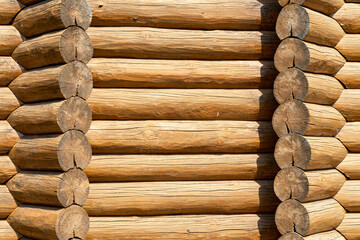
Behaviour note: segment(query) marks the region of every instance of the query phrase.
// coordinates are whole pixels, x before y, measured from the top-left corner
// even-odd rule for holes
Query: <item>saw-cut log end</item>
[[[306,69],[310,61],[310,52],[308,48],[304,42],[299,39],[295,38],[287,38],[281,42],[276,51],[274,58],[274,62],[276,69],[280,72],[287,70],[292,67],[296,67],[302,70]]]
[[[56,230],[57,236],[59,240],[65,240],[77,238],[80,239],[84,239],[86,236],[89,229],[89,217],[85,210],[81,207],[74,205],[66,208],[62,211],[58,217],[57,221]]]
[[[280,13],[277,20],[276,27],[276,32],[279,38],[282,40],[289,37],[295,37],[300,39],[304,39],[308,33],[310,24],[309,16],[306,10],[302,7],[296,4],[291,4],[284,7]]]
[[[285,5],[290,4],[295,4],[302,5],[300,4],[304,3],[305,0],[278,0],[279,4],[284,7]]]
[[[62,0],[61,5],[61,20],[65,27],[74,26],[78,26],[85,30],[90,26],[92,18],[92,15],[90,7],[86,0]]]
[[[305,199],[309,191],[309,182],[306,175],[304,171],[299,168],[295,167],[290,167],[281,170],[275,178],[274,183],[274,189],[275,193],[280,200],[284,201],[288,199],[295,199],[301,201]]]

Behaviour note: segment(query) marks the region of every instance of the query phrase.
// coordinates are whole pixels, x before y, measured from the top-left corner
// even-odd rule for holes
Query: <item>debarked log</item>
[[[23,42],[23,38],[16,28],[10,25],[0,25],[0,55],[5,56],[10,56],[17,46]]]
[[[16,166],[11,160],[8,156],[0,156],[0,184],[2,184],[4,183],[19,172],[19,170]],[[275,174],[274,175],[275,177]]]
[[[338,21],[347,33],[360,33],[360,23],[358,20],[360,17],[360,5],[355,3],[346,3],[338,10],[332,17]]]
[[[352,88],[359,89],[360,87],[360,62],[346,62],[344,66],[336,73],[335,77],[344,84],[346,88]]]
[[[360,154],[351,154],[351,153],[346,156],[346,157],[336,168],[350,179],[353,180],[360,180]]]
[[[21,105],[21,103],[14,94],[8,87],[0,87],[0,120],[3,120],[7,118],[10,113],[11,113]]]
[[[13,19],[20,10],[24,7],[19,1],[9,0],[0,0],[0,24],[2,25],[6,25],[10,24]]]
[[[4,57],[0,57],[0,86],[2,87],[6,86],[14,79],[21,74],[22,74],[23,70],[22,66],[19,65],[12,57],[6,56]]]
[[[0,185],[0,200],[1,198],[0,205],[0,219],[6,219],[13,211],[15,209],[18,207],[18,203],[17,202],[14,198],[12,194],[11,194],[6,186],[7,185]]]
[[[342,39],[336,46],[336,49],[345,57],[347,61],[360,61],[360,34],[346,34]]]
[[[4,154],[8,153],[13,146],[20,140],[21,134],[20,134],[13,129],[7,121],[3,120],[1,120],[0,123],[0,137],[1,135],[0,142],[0,154]]]
[[[281,6],[285,6],[287,4],[300,4],[316,11],[321,12],[325,14],[330,15],[334,13],[340,9],[345,3],[344,0],[279,0],[279,2]]]
[[[359,221],[360,217],[360,213],[347,213],[345,216],[345,217],[341,223],[336,229],[338,231],[348,240],[356,240],[360,238],[360,223]]]
[[[338,201],[348,212],[360,212],[360,181],[358,180],[348,180],[334,197],[334,199]]]
[[[22,239],[20,234],[14,231],[13,229],[6,220],[0,220],[0,235],[3,240],[15,240]]]
[[[345,117],[347,121],[359,121],[360,119],[360,89],[345,89],[342,93],[340,97],[335,103],[333,106],[335,108]]]
[[[320,233],[319,233],[304,237],[297,233],[288,233],[282,236],[279,240],[325,240],[323,239],[330,240],[346,240],[343,235],[341,235],[338,231],[334,230],[326,232]]]
[[[349,151],[355,153],[360,152],[360,122],[347,122],[345,125],[337,135],[336,137],[342,142]]]

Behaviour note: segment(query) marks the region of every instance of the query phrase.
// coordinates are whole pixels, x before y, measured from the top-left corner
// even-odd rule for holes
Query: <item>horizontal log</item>
[[[336,48],[347,60],[348,61],[360,61],[360,34],[346,34],[342,39],[336,46]]]
[[[288,38],[281,42],[275,54],[274,61],[275,66],[277,70],[281,72],[293,67],[299,68],[301,70],[309,72],[317,73],[321,73],[329,75],[332,75],[339,71],[342,68],[346,61],[344,57],[335,49],[331,47],[321,46],[306,42],[296,38]],[[343,41],[341,40],[339,44]]]
[[[277,34],[281,40],[290,37],[294,37],[310,42],[318,44],[323,45],[334,47],[342,38],[345,34],[344,30],[336,20],[332,18],[315,11],[308,9],[296,4],[291,4],[284,7],[280,13],[277,20],[276,26],[276,30]]]
[[[75,60],[80,61],[86,64],[90,61],[93,53],[93,48],[89,37],[83,29],[78,27],[70,27],[64,30],[48,33],[35,38],[33,38],[24,42],[17,47],[13,53],[12,56],[18,63],[28,69],[37,68],[51,65],[68,63]]]
[[[341,172],[347,177],[352,180],[360,180],[360,155],[358,154],[348,154],[346,157],[336,168]]]
[[[311,235],[309,236],[304,237],[299,234],[295,233],[288,233],[282,236],[279,240],[325,240],[323,239],[332,240],[346,240],[343,235],[341,235],[338,231],[334,230],[326,232]]]
[[[195,181],[170,182],[108,183],[91,183],[89,196],[83,207],[90,216],[125,216],[188,214],[215,214],[260,213],[271,213],[275,210],[279,202],[273,191],[273,181],[265,180],[259,181]]]
[[[285,6],[287,4],[300,4],[304,6],[319,12],[321,12],[328,15],[331,15],[337,11],[345,4],[344,0],[279,0],[279,2],[281,6]]]
[[[12,212],[12,211],[18,207],[18,204],[6,186],[7,185],[0,185],[0,200],[1,198],[0,205],[0,219],[6,219]]]
[[[0,87],[0,119],[3,120],[7,118],[10,113],[11,113],[21,105],[21,103],[13,93],[8,87]]]
[[[355,3],[346,3],[338,10],[332,17],[338,21],[347,33],[360,33],[360,25],[359,21],[357,21],[360,17],[360,5]]]
[[[21,3],[16,0],[1,0],[0,3],[0,23],[1,25],[5,25],[10,24],[12,20],[20,10],[24,7]]]
[[[249,90],[221,89],[121,89],[98,89],[94,88],[87,102],[91,109],[94,120],[194,120],[243,120],[252,121],[271,120],[274,111],[277,105],[273,93],[272,89]]]
[[[348,212],[360,212],[360,181],[358,180],[348,180],[342,187],[338,193],[334,196],[334,199],[338,201]]]
[[[346,88],[360,88],[360,62],[346,62],[346,64],[342,67],[338,73],[336,73],[335,77],[344,84]]]
[[[101,2],[90,0],[89,3],[91,7],[93,15],[92,26],[107,26],[111,27],[118,26],[171,28],[194,29],[217,29],[240,30],[273,30],[275,25],[276,17],[280,10],[280,6],[277,4],[277,0],[272,0],[261,2],[254,0],[239,1],[233,0],[227,0],[220,2],[214,0],[196,1],[196,2],[188,0],[179,2],[174,0],[158,1],[147,0],[136,3],[136,2],[129,0],[122,1],[108,0]]]
[[[190,215],[143,217],[90,217],[90,230],[85,240],[95,240],[100,238],[104,240],[121,239],[145,240],[150,238],[155,239],[177,240],[186,237],[193,239],[212,239],[231,240],[239,238],[240,235],[243,240],[271,240],[275,239],[279,236],[274,223],[274,216],[271,214],[263,214],[259,215],[251,214],[244,214],[240,215]]]
[[[11,160],[8,156],[0,156],[0,184],[4,183],[19,172],[19,170]]]
[[[249,153],[272,152],[276,141],[276,136],[272,129],[270,122],[238,121],[93,121],[87,136],[92,147],[94,153],[99,154],[149,153]]]
[[[293,199],[297,200],[301,202],[307,202],[311,201],[320,200],[332,197],[341,189],[346,180],[345,176],[335,169],[312,171],[304,171],[299,168],[295,167],[290,167],[281,170],[277,175],[274,181],[274,189],[275,193],[280,200],[284,201],[288,199]]]
[[[348,122],[351,121],[359,121],[360,119],[360,89],[345,89],[342,93],[340,97],[335,103],[333,106],[335,108],[345,117]]]
[[[20,66],[12,57],[8,57],[7,56],[3,57],[0,57],[0,87],[6,86],[14,79],[21,74],[22,74],[23,70],[22,66]]]
[[[273,179],[278,171],[273,154],[235,154],[213,155],[190,155],[185,155],[94,155],[88,167],[84,170],[89,178],[90,182],[117,182],[140,181],[157,181],[206,180],[242,180],[265,179]]]
[[[23,38],[20,33],[19,33],[15,27],[6,25],[0,25],[0,55],[4,56],[8,56],[12,54],[16,47],[23,42]]]
[[[23,35],[29,38],[38,35],[57,30],[66,28],[70,26],[78,26],[85,30],[90,26],[91,20],[91,9],[85,0],[69,1],[71,0],[53,0],[51,1],[44,1],[26,8],[19,13],[14,20],[13,24],[19,31]]]
[[[76,205],[73,205],[67,208],[59,208],[23,205],[19,207],[9,216],[8,221],[12,228],[24,236],[36,239],[46,240],[44,239],[53,240],[67,240],[73,238],[84,239],[87,233],[89,228],[89,218],[86,212],[80,207]]]
[[[21,235],[14,231],[7,221],[5,220],[0,220],[0,235],[3,240],[17,240],[19,239],[24,240],[21,237]]]
[[[359,221],[360,217],[360,213],[347,213],[345,216],[345,217],[342,222],[336,229],[338,231],[348,240],[356,240],[360,238],[360,223]]]
[[[65,133],[66,134],[56,135],[26,136],[21,139],[11,150],[9,156],[17,166],[24,170],[55,170],[66,171],[75,167],[83,169],[89,164],[91,157],[91,147],[87,139],[81,131],[72,130]]]
[[[20,140],[21,134],[17,133],[10,125],[7,121],[0,121],[0,137],[1,135],[0,142],[0,154],[4,154],[8,153],[15,144]]]
[[[19,0],[21,3],[28,6],[29,5],[35,4],[40,2],[44,0]]]
[[[22,74],[12,81],[9,87],[20,100],[25,103],[30,102],[48,101],[58,99],[69,99],[67,98],[78,96],[84,99],[88,98],[91,92],[93,84],[91,72],[85,64],[79,61],[74,61],[64,65],[45,68],[28,71]]]
[[[9,180],[6,185],[17,201],[28,204],[64,207],[68,207],[73,204],[82,205],[86,201],[89,191],[89,182],[85,173],[78,169],[72,169],[64,173],[62,172],[37,172],[33,171],[29,172],[24,171],[19,173]]]
[[[94,79],[94,87],[105,88],[119,88],[124,87],[128,88],[132,87],[137,88],[233,88],[272,88],[273,83],[277,73],[272,61],[203,61],[181,60],[122,59],[114,58],[92,58],[88,64]]]
[[[115,57],[138,58],[173,59],[185,59],[228,60],[235,60],[239,59],[244,60],[272,59],[279,41],[275,33],[270,31],[220,31],[180,30],[155,28],[135,27],[90,27],[87,31],[94,48],[94,57]]]
[[[336,137],[341,141],[350,152],[360,152],[360,122],[349,122],[345,124],[345,125],[337,135]]]
[[[286,168],[292,166],[298,167],[304,170],[311,170],[335,168],[337,166],[345,159],[348,154],[348,152],[344,145],[337,139],[333,137],[309,137],[296,134],[287,134],[279,139],[276,144],[274,155],[277,163],[280,168]]]
[[[306,73],[296,68],[291,68],[280,73],[277,77],[274,83],[274,95],[278,103],[282,104],[289,100],[295,99],[306,102],[322,104],[329,105],[333,104],[340,96],[344,88],[341,84],[336,78],[326,75]]]
[[[90,126],[92,117],[91,110],[88,104],[82,99],[78,97],[74,97],[66,100],[60,101],[45,102],[30,104],[26,104],[13,111],[7,120],[14,129],[24,134],[40,134],[63,133],[69,130],[78,130],[86,133]]]
[[[278,229],[281,234],[284,234],[292,232],[296,232],[304,236],[331,230],[336,228],[342,221],[344,217],[346,212],[340,204],[334,199],[333,198],[307,203],[301,203],[296,200],[287,200],[281,203],[276,211],[275,217],[275,221]]]
[[[307,103],[304,103],[297,100],[291,100],[279,106],[274,113],[272,123],[275,131],[279,137],[284,136],[289,133],[294,133],[311,136],[335,136],[341,129],[345,125],[346,121],[344,117],[337,110],[331,106],[327,106]]]

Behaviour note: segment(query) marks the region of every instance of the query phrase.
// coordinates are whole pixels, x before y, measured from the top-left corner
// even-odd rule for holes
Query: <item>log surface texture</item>
[[[0,55],[5,56],[10,56],[17,46],[23,42],[23,39],[21,35],[17,30],[15,27],[8,25],[0,25]]]
[[[20,102],[9,88],[5,87],[0,87],[0,120],[3,120],[7,118],[10,113],[11,113],[20,106],[21,103]]]
[[[359,89],[360,87],[360,62],[346,62],[344,66],[340,69],[340,71],[336,73],[335,77],[341,82],[345,85],[346,88],[351,88]]]
[[[333,197],[349,212],[360,212],[360,181],[358,180],[348,180],[342,187],[338,193]]]
[[[5,25],[10,24],[13,19],[16,15],[23,7],[23,6],[19,1],[15,0],[0,0],[0,23],[1,25]]]
[[[21,74],[22,74],[23,70],[23,69],[12,57],[8,56],[2,57],[0,55],[0,87],[2,87],[6,86],[14,79]]]
[[[360,122],[347,122],[345,125],[337,135],[336,137],[342,142],[349,151],[355,153],[360,152]]]
[[[346,34],[342,39],[336,46],[336,49],[345,57],[347,61],[353,62],[360,61],[360,34]]]
[[[342,222],[336,229],[338,231],[344,236],[345,236],[347,240],[356,240],[360,238],[360,233],[359,228],[360,230],[360,224],[359,220],[360,218],[360,214],[358,213],[347,213],[345,216],[345,217]]]
[[[345,4],[344,0],[278,0],[278,1],[281,6],[285,6],[287,4],[299,4],[319,12],[329,15],[333,14],[337,11]],[[350,0],[353,1],[359,1],[357,0]]]
[[[351,153],[346,156],[346,157],[336,168],[350,179],[353,180],[360,180],[360,155],[358,154],[351,154]]]
[[[0,156],[0,184],[2,184],[4,183],[12,177],[17,174],[19,170],[16,166],[7,155],[3,156]],[[275,176],[275,173],[274,174]]]
[[[0,185],[0,200],[1,198],[0,205],[0,219],[6,219],[18,206],[18,204],[11,193],[9,191],[6,185]]]
[[[20,234],[19,234],[13,230],[13,229],[6,220],[0,220],[0,235],[3,240],[15,240],[22,239]]]
[[[20,134],[19,134],[12,128],[8,122],[4,120],[0,120],[0,154],[4,154],[8,153],[11,149],[20,139]]]
[[[341,9],[335,13],[332,17],[339,22],[344,29],[347,33],[360,33],[360,20],[359,22],[360,16],[360,4],[352,3],[347,3],[343,5]]]

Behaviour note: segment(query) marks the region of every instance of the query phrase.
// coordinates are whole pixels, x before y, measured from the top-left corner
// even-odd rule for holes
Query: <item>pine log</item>
[[[275,33],[270,31],[220,31],[181,30],[154,28],[138,27],[90,27],[87,32],[94,47],[94,57],[115,57],[138,58],[173,59],[186,59],[227,60],[235,60],[239,59],[244,60],[272,59],[279,41]]]
[[[199,181],[193,182],[189,181],[171,182],[149,182],[115,183],[91,183],[89,196],[83,207],[90,216],[126,216],[188,214],[226,214],[249,213],[270,213],[274,212],[279,202],[274,193],[273,188],[273,181],[265,180],[258,181]]]
[[[346,88],[360,88],[360,62],[346,62],[346,63],[335,76],[336,78],[344,84]]]
[[[16,165],[22,169],[27,170],[55,170],[66,171],[72,168],[77,167],[83,169],[89,164],[91,157],[91,147],[87,139],[82,132],[73,130],[61,135],[25,136],[13,147],[9,154],[9,156]]]
[[[13,23],[13,24],[19,31],[23,35],[27,37],[31,37],[57,30],[66,28],[70,26],[78,26],[85,30],[90,26],[91,20],[91,10],[86,0],[52,0],[50,1],[44,1],[26,8],[17,15]]]
[[[282,104],[289,100],[296,99],[302,101],[321,104],[330,105],[334,103],[340,96],[344,88],[341,84],[336,78],[326,75],[314,74],[310,73],[306,73],[296,68],[291,68],[280,73],[277,77],[274,83],[274,94],[276,99],[278,103]]]
[[[10,113],[11,113],[21,105],[21,103],[9,88],[5,87],[0,87],[0,119],[3,120],[7,118]]]
[[[92,58],[88,65],[92,73],[94,80],[94,87],[105,88],[131,87],[138,88],[233,88],[272,88],[277,72],[272,61],[208,61],[174,60],[128,59],[108,58]]]
[[[42,1],[44,0],[19,0],[21,3],[28,6],[28,5],[32,5]]]
[[[338,201],[348,212],[360,212],[360,181],[358,180],[348,180],[334,197],[334,199]]]
[[[348,178],[352,180],[360,180],[360,155],[358,154],[348,154],[347,156],[336,168],[341,172]]]
[[[72,169],[67,172],[37,172],[33,171],[29,172],[24,171],[19,173],[15,176],[6,184],[9,190],[18,201],[28,204],[52,206],[67,207],[73,204],[83,205],[87,198],[89,191],[89,182],[85,173],[78,169]]]
[[[107,26],[111,27],[118,26],[170,28],[193,29],[217,29],[240,30],[273,30],[277,15],[281,9],[276,0],[271,0],[260,2],[256,0],[244,0],[246,1],[227,0],[221,1],[213,0],[191,1],[193,0],[180,1],[168,0],[162,1],[144,0],[140,2],[135,2],[131,0],[125,0],[121,1],[113,0],[107,0],[101,2],[94,0],[89,1],[93,14],[92,26]]]
[[[359,222],[360,217],[360,213],[347,213],[345,216],[344,220],[342,222],[336,229],[338,231],[348,240],[358,240],[360,237],[360,220]]]
[[[335,103],[333,106],[335,108],[345,117],[347,121],[359,121],[360,119],[360,89],[345,89],[342,93],[340,97]]]
[[[16,207],[17,209],[18,204],[6,186],[7,185],[0,185],[0,200],[1,198],[0,205],[0,219],[4,219],[8,217],[8,214],[9,216]]]
[[[301,70],[316,73],[321,73],[325,74],[332,75],[339,71],[342,68],[346,61],[344,57],[334,48],[316,45],[312,43],[305,42],[296,38],[288,38],[281,42],[275,54],[274,61],[275,66],[277,70],[281,72],[293,67],[299,68]]]
[[[273,179],[278,171],[273,154],[234,154],[212,155],[139,155],[94,155],[88,167],[84,170],[89,178],[90,182],[117,182],[140,181],[180,181],[191,180],[195,181],[206,180],[242,180]]]
[[[2,184],[4,183],[19,172],[19,170],[11,160],[8,156],[0,156],[0,184]],[[268,165],[270,165],[269,163]],[[275,177],[275,174],[274,175]]]
[[[347,33],[360,33],[360,22],[357,20],[360,19],[360,5],[355,3],[347,3],[343,5],[341,9],[335,13],[332,17],[338,21]]]
[[[314,10],[325,14],[330,15],[334,14],[337,11],[345,4],[344,0],[280,0],[278,1],[281,6],[285,6],[287,4],[300,4],[304,6]]]
[[[93,119],[112,120],[212,120],[243,120],[252,121],[271,120],[274,111],[277,105],[273,93],[272,89],[255,89],[251,90],[221,89],[121,89],[99,89],[95,88],[87,101],[91,109],[93,115]]]
[[[23,7],[23,5],[19,2],[16,0],[0,0],[0,24],[2,25],[6,25],[10,24],[12,20],[16,15]],[[0,235],[1,237],[1,233]]]
[[[341,141],[350,152],[360,152],[360,122],[349,122],[345,124],[345,125],[337,135],[336,137]]]
[[[19,33],[15,27],[6,25],[0,25],[0,55],[4,56],[8,56],[12,54],[16,47],[23,42],[23,38],[20,33]]]
[[[336,49],[345,57],[347,61],[360,61],[360,34],[346,34],[340,42],[336,45]]]
[[[277,139],[270,122],[238,121],[93,121],[87,136],[92,147],[94,153],[99,154],[149,153],[248,153],[273,152],[274,146]]]
[[[83,29],[78,27],[70,27],[64,30],[48,33],[35,38],[33,38],[24,42],[17,47],[13,53],[12,56],[16,61],[27,69],[43,67],[50,65],[68,63],[75,60],[80,61],[86,64],[90,61],[93,53],[93,48],[89,37]]]
[[[22,74],[23,70],[22,66],[21,66],[11,57],[0,57],[0,87],[6,86],[14,79],[21,74]]]
[[[326,240],[346,240],[343,235],[341,235],[338,231],[334,230],[326,232],[311,235],[306,237],[301,236],[300,234],[294,233],[288,233],[282,236],[279,240]]]
[[[341,129],[345,125],[346,121],[344,117],[337,110],[331,106],[327,106],[307,103],[304,103],[297,100],[291,100],[279,106],[274,113],[272,123],[275,131],[279,137],[284,136],[289,133],[294,133],[311,136],[335,136]]]
[[[312,171],[304,171],[299,168],[295,167],[290,167],[281,170],[277,175],[274,181],[274,189],[275,193],[280,200],[284,201],[288,199],[293,199],[297,200],[301,202],[306,202],[324,199],[334,196],[341,188],[346,181],[346,178],[340,172],[335,169]]]
[[[17,133],[10,125],[7,121],[0,121],[0,154],[4,154],[8,153],[13,146],[20,140],[21,134]]]
[[[78,97],[73,97],[67,100],[59,101],[45,102],[30,104],[26,104],[13,111],[7,120],[14,129],[24,134],[40,134],[63,133],[69,130],[78,130],[86,133],[89,128],[90,128],[92,116],[91,110],[88,104],[82,99]]]
[[[333,137],[307,137],[296,134],[287,134],[278,140],[275,147],[275,160],[280,168],[286,168],[291,166],[295,166],[305,170],[327,169],[336,167],[345,159],[348,153],[347,149],[344,146],[339,140]]]
[[[9,87],[22,102],[32,102],[47,101],[57,99],[69,99],[67,98],[78,96],[84,99],[88,98],[91,92],[93,86],[91,73],[87,66],[83,63],[78,61],[74,61],[65,65],[50,67],[38,70],[34,70],[26,72],[17,77],[9,86]]]
[[[285,234],[291,232],[296,232],[304,236],[331,230],[336,228],[342,221],[344,217],[346,212],[340,204],[334,199],[333,198],[307,203],[301,203],[296,200],[286,200],[280,204],[276,211],[275,217],[275,221],[278,229],[281,234]]]
[[[274,223],[274,216],[271,214],[263,214],[259,215],[251,214],[244,214],[240,215],[192,215],[143,217],[94,217],[90,218],[90,230],[85,240],[95,240],[100,239],[104,240],[123,239],[141,240],[154,239],[164,239],[168,240],[191,239],[197,240],[204,239],[213,239],[230,240],[239,239],[240,235],[242,240],[273,240],[278,238],[279,234]]]
[[[284,7],[280,13],[277,20],[276,26],[276,30],[277,34],[281,40],[290,37],[294,37],[310,42],[318,44],[323,45],[334,47],[341,40],[345,33],[341,26],[336,20],[332,18],[312,10],[308,9],[296,4],[292,4]]]
[[[21,235],[14,231],[7,221],[5,220],[0,220],[0,235],[2,240],[17,240],[21,238]]]
[[[89,228],[89,218],[87,214],[80,206],[74,205],[67,208],[58,208],[37,206],[23,205],[19,207],[9,216],[8,221],[11,226],[15,230],[27,237],[44,240],[56,240],[81,239],[85,238]]]

